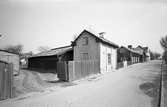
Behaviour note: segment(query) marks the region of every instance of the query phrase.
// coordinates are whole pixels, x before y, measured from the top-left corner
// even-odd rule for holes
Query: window
[[[88,60],[88,53],[82,53],[82,60]]]
[[[83,45],[88,45],[88,37],[83,37]]]
[[[108,64],[111,64],[111,55],[112,54],[108,53]]]

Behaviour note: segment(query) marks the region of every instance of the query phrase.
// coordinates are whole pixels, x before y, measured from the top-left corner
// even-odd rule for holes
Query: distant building
[[[148,47],[143,47],[139,45],[139,47],[138,45],[135,49],[134,47],[133,50],[142,54],[143,54],[143,61],[149,61],[150,59],[150,51]]]
[[[0,50],[0,60],[8,63],[12,63],[13,65],[14,73],[15,75],[19,74],[20,68],[20,59],[19,55],[15,54],[16,53],[9,52],[5,50]]]
[[[141,62],[143,61],[142,57],[143,58],[142,56],[144,55],[139,52],[137,52],[133,50],[131,45],[129,46],[127,47],[129,48],[122,46],[118,49],[118,62],[123,62],[124,60],[129,61],[132,63],[136,63]]]

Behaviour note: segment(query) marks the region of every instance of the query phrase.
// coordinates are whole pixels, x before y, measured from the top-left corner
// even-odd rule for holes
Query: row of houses
[[[118,55],[119,59],[118,57],[118,62],[121,62],[125,60],[129,61],[133,63],[142,62],[149,61],[150,59],[150,52],[148,48],[149,47],[141,47],[140,45],[135,48],[132,48],[132,45],[130,45],[127,47],[122,46],[118,49],[117,53],[118,51]]]
[[[86,77],[90,75],[109,72],[114,70],[119,67],[118,66],[120,62],[121,63],[126,60],[132,64],[135,63],[147,61],[150,59],[149,51],[148,47],[143,47],[139,46],[135,48],[134,48],[130,45],[127,47],[122,46],[120,47],[116,44],[104,38],[103,33],[97,33],[87,30],[83,30],[75,40],[71,42],[72,43],[68,46],[61,47],[52,49],[48,51],[43,52],[36,54],[29,58],[28,59],[28,68],[31,69],[39,70],[41,72],[48,72],[57,73],[60,79],[70,81]]]
[[[61,76],[63,75],[67,75],[66,76],[65,80],[69,80],[70,74],[71,74],[72,81],[73,80],[88,76],[89,75],[103,73],[112,71],[120,67],[122,67],[124,60],[128,61],[128,64],[132,64],[142,62],[149,61],[150,59],[150,52],[148,47],[137,46],[136,48],[133,48],[131,44],[127,47],[123,46],[119,46],[116,44],[104,38],[104,37],[103,33],[96,33],[89,30],[83,30],[74,41],[73,41],[67,46],[56,48],[30,56],[29,55],[28,60],[25,58],[28,63],[26,63],[26,64],[29,70],[30,69],[37,70],[41,72],[50,72],[54,73],[59,74],[60,78],[65,76]],[[12,63],[14,68],[14,74],[18,74],[20,70],[20,59],[24,59],[18,55],[4,50],[0,50],[0,60],[8,63]],[[81,72],[78,74],[76,73]]]
[[[131,64],[148,61],[150,60],[150,56],[148,47],[144,47],[140,46],[134,48],[130,45],[127,47],[121,46],[121,47],[114,43],[104,38],[104,37],[103,33],[97,33],[87,30],[83,30],[75,40],[71,42],[71,44],[67,46],[56,48],[46,51],[33,55],[31,54],[33,53],[28,53],[21,56],[17,54],[4,50],[0,50],[0,86],[0,100],[6,99],[12,97],[13,89],[13,81],[14,75],[18,75],[20,71],[20,63],[23,68],[27,68],[32,70],[36,70],[40,72],[54,73],[58,76],[60,80],[68,81],[72,81],[91,76],[92,75],[99,74],[103,74],[109,72],[111,72],[118,68],[122,67],[124,61],[128,61],[128,65]]]

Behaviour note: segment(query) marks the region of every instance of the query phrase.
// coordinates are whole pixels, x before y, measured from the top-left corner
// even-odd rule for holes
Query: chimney
[[[128,45],[128,48],[131,49],[132,49],[132,45]]]
[[[106,32],[101,32],[99,33],[100,37],[100,38],[104,38],[104,34],[106,34]]]

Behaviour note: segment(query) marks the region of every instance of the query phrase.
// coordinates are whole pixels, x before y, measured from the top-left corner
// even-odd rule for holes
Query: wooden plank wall
[[[117,69],[122,68],[124,66],[123,63],[124,62],[120,62],[118,63],[117,64]]]
[[[62,61],[64,62],[57,62],[57,74],[59,79],[64,81],[68,81],[69,77],[68,76],[68,62]]]
[[[14,65],[3,62],[0,61],[0,100],[4,100],[10,98],[12,98],[13,94],[12,96],[13,92],[13,66]]]
[[[87,60],[85,61],[69,61],[68,63],[68,67],[69,81],[71,81],[87,77],[91,75],[97,74],[101,72],[100,71],[99,61],[91,60]]]

